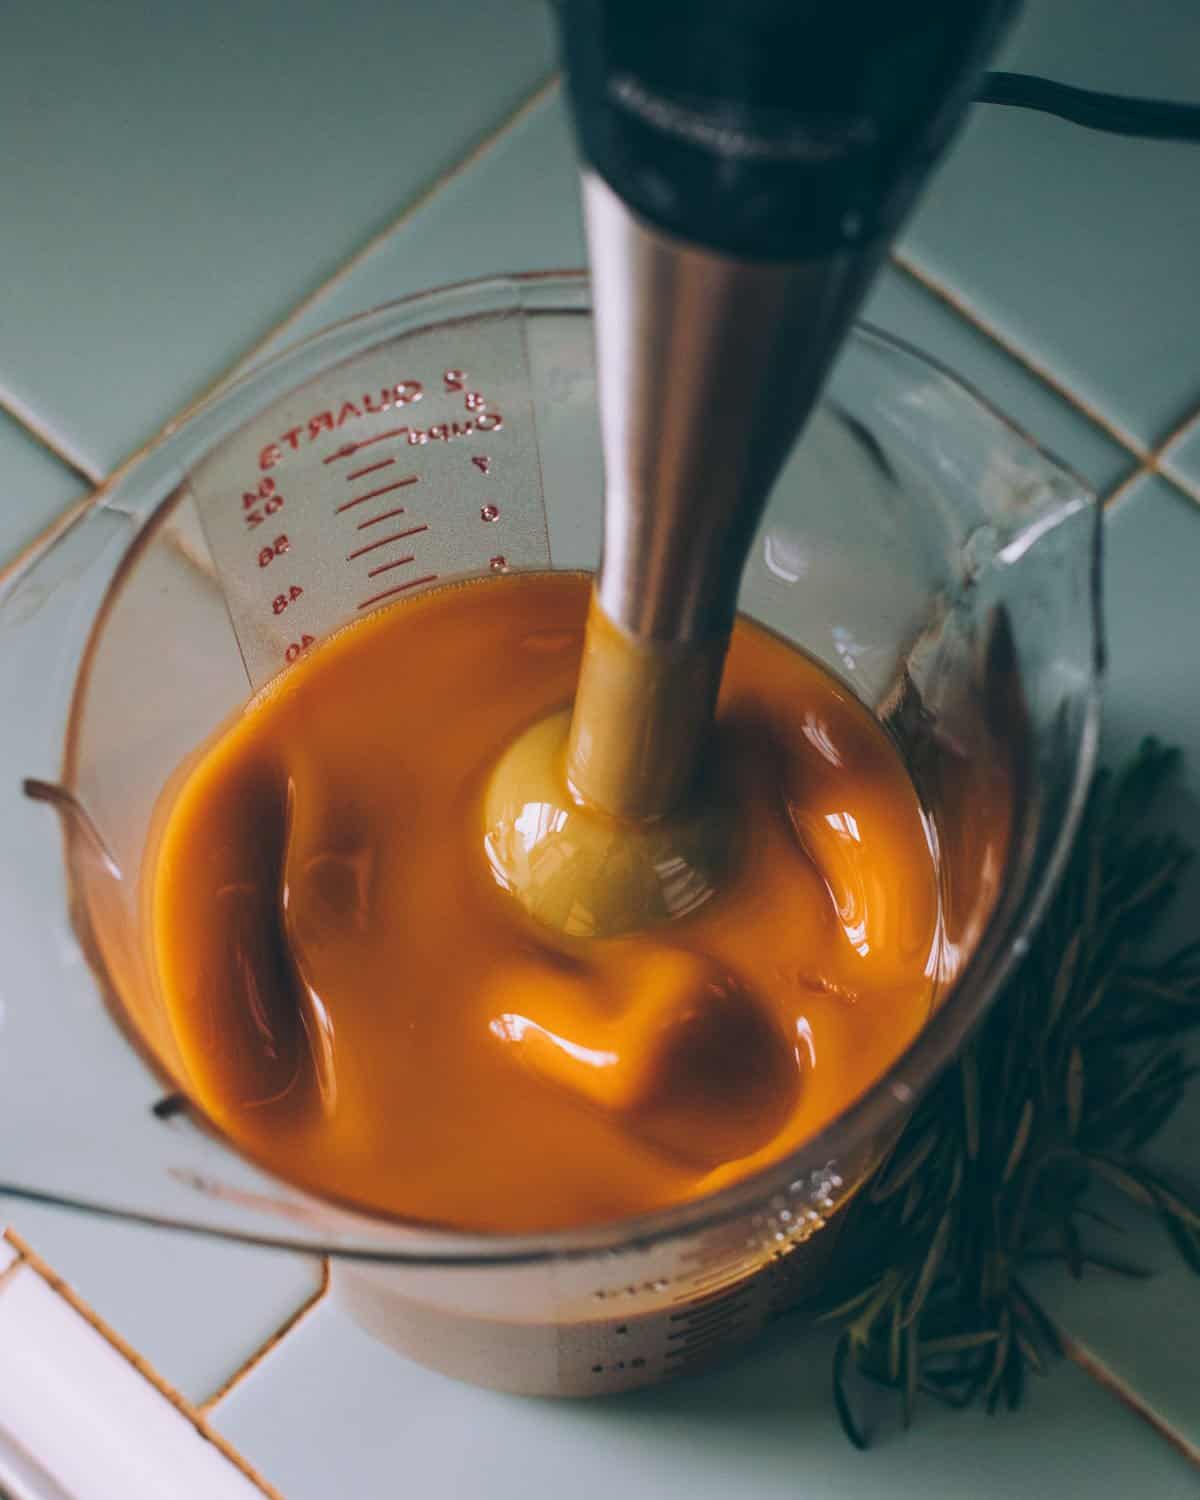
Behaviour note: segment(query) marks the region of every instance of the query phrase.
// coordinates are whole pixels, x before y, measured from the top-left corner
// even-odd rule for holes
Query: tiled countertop
[[[64,0],[5,16],[0,53],[0,564],[84,495],[170,417],[243,361],[354,311],[436,284],[497,271],[580,264],[583,256],[575,180],[543,6],[535,0],[462,0],[452,11],[416,0],[263,0],[166,7]],[[197,1431],[224,1442],[272,1493],[308,1497],[603,1495],[895,1496],[1193,1496],[1200,1487],[1200,1389],[1189,1353],[1200,1347],[1200,1289],[1145,1225],[1130,1232],[1160,1275],[1112,1295],[1103,1275],[1043,1283],[1076,1351],[1015,1418],[923,1412],[916,1430],[863,1458],[846,1447],[831,1414],[826,1341],[780,1330],[734,1367],[675,1386],[609,1402],[560,1405],[474,1391],[397,1360],[343,1317],[320,1264],[0,1199],[0,1216],[42,1260],[0,1261],[0,1303],[46,1262],[171,1386]],[[1108,751],[1118,756],[1149,729],[1191,753],[1178,824],[1200,839],[1200,147],[1115,140],[1043,117],[981,106],[908,231],[868,315],[944,360],[1091,481],[1107,499]],[[1200,11],[1191,0],[1032,0],[1003,64],[1098,88],[1200,100]],[[1200,1099],[1156,1149],[1177,1167],[1200,1161]]]

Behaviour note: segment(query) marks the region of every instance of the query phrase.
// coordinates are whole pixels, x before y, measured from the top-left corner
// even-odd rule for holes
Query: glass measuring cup
[[[340,622],[451,575],[520,566],[593,567],[599,550],[601,480],[586,279],[575,274],[493,280],[411,299],[336,327],[263,366],[157,442],[54,536],[0,579],[0,804],[8,839],[0,881],[0,1189],[151,1221],[333,1254],[346,1303],[373,1331],[427,1363],[479,1382],[536,1393],[592,1393],[648,1382],[720,1357],[820,1274],[821,1230],[878,1162],[914,1099],[959,1046],[1023,946],[1067,845],[1095,754],[1099,657],[1096,508],[1083,486],[945,372],[881,334],[856,332],[811,425],[775,490],[742,585],[742,609],[827,662],[887,724],[906,752],[937,832],[946,918],[940,1007],[886,1076],[792,1157],[711,1197],[625,1222],[537,1236],[486,1236],[370,1217],[297,1191],[238,1155],[186,1104],[187,1080],[144,954],[138,877],[155,801],[176,765],[258,686]],[[62,843],[44,805],[61,810]]]

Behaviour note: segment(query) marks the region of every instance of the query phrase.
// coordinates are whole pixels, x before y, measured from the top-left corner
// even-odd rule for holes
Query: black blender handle
[[[634,0],[560,0],[558,8],[569,97],[583,159],[642,219],[686,241],[741,257],[797,260],[865,247],[892,238],[935,160],[959,124],[1017,0]]]

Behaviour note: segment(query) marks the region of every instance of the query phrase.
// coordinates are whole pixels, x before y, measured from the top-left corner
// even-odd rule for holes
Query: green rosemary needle
[[[1064,1348],[1053,1321],[1020,1278],[1025,1266],[1048,1259],[1062,1260],[1077,1277],[1093,1266],[1136,1278],[1150,1273],[1098,1247],[1097,1234],[1116,1227],[1091,1208],[1085,1195],[1099,1179],[1154,1213],[1188,1266],[1200,1274],[1200,1209],[1180,1187],[1149,1170],[1140,1153],[1175,1111],[1194,1073],[1181,1042],[1200,1021],[1200,941],[1155,964],[1142,958],[1146,939],[1173,896],[1192,852],[1174,835],[1150,831],[1147,816],[1177,767],[1180,754],[1148,738],[1122,775],[1097,775],[1066,873],[1031,949],[961,1058],[926,1095],[873,1181],[851,1207],[842,1237],[845,1270],[824,1319],[842,1325],[833,1368],[834,1403],[848,1439],[860,1448],[868,1444],[847,1390],[850,1371],[899,1392],[906,1427],[922,1394],[957,1407],[1019,1405],[1029,1373],[1041,1374]]]

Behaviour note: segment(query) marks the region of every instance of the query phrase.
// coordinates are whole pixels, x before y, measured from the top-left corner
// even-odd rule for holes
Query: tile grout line
[[[285,1499],[219,1432],[209,1426],[203,1415],[142,1356],[92,1309],[88,1303],[14,1230],[6,1229],[2,1236],[21,1258],[14,1266],[27,1265],[91,1327],[149,1384],[209,1443],[269,1500]]]
[[[1104,500],[1105,506],[1115,500],[1139,479],[1149,475],[1160,477],[1193,503],[1200,505],[1200,486],[1171,467],[1168,453],[1200,418],[1199,407],[1170,428],[1164,437],[1147,446],[1105,415],[1075,391],[1050,369],[976,311],[969,301],[936,276],[927,271],[903,250],[894,249],[890,257],[893,267],[912,280],[1005,354],[1138,461],[1137,465]]]
[[[1175,476],[1170,469],[1162,464],[1164,457],[1200,420],[1200,406],[1196,406],[1170,428],[1165,435],[1147,452],[1144,460],[1123,477],[1103,498],[1102,505],[1105,510],[1119,501],[1144,478],[1158,477],[1171,485],[1186,498],[1196,504],[1200,504],[1200,491],[1194,490],[1188,482]]]
[[[331,1282],[329,1258],[322,1258],[322,1279],[318,1288],[285,1323],[208,1398],[194,1406],[129,1345],[47,1264],[17,1232],[9,1229],[2,1236],[19,1256],[0,1275],[0,1292],[18,1271],[28,1266],[121,1356],[209,1442],[270,1500],[284,1500],[281,1494],[241,1456],[205,1419],[212,1409],[256,1369],[263,1360],[328,1294]],[[1106,1390],[1195,1467],[1200,1468],[1200,1449],[1156,1412],[1140,1395],[1084,1344],[1059,1327],[1058,1333],[1066,1355],[1084,1374]]]
[[[9,1229],[2,1236],[17,1253],[17,1258],[0,1273],[0,1293],[18,1271],[28,1266],[90,1326],[210,1443],[270,1500],[285,1499],[224,1437],[209,1426],[206,1415],[254,1370],[270,1352],[327,1296],[331,1284],[329,1258],[322,1258],[322,1281],[316,1292],[213,1394],[194,1407],[100,1317],[15,1231]],[[1200,1449],[1175,1428],[1089,1348],[1060,1328],[1059,1334],[1066,1356],[1090,1379],[1102,1387],[1192,1465],[1200,1469]]]
[[[557,69],[545,78],[506,116],[477,139],[460,158],[417,192],[389,223],[373,235],[314,290],[308,293],[270,330],[252,344],[235,362],[197,401],[202,400],[242,369],[269,344],[276,340],[372,256],[382,246],[456,180],[475,166],[506,136],[532,114],[558,90],[560,80]],[[192,401],[175,420],[179,420],[197,403]]]
[[[504,138],[556,91],[560,79],[557,70],[539,83],[511,112],[477,139],[462,156],[416,193],[396,215],[314,289],[303,295],[281,319],[237,355],[221,374],[190,399],[151,437],[102,479],[102,487],[107,487],[168,432],[188,418],[200,406],[246,370],[247,366],[341,283],[446,188],[485,157]]]
[[[0,565],[0,585],[15,577],[61,535],[102,493],[109,490],[158,442],[241,371],[251,360],[337,285],[345,275],[362,262],[463,173],[479,162],[508,133],[556,92],[560,81],[557,71],[549,75],[506,116],[479,139],[455,162],[416,195],[389,223],[316,288],[307,294],[278,322],[241,352],[219,377],[181,406],[153,435],[127,455],[107,474],[95,477],[58,452],[31,412],[24,414],[20,402],[8,409],[1,391],[0,404],[33,437],[96,487],[62,512],[12,558]]]
[[[1111,487],[1100,499],[1101,508],[1106,514],[1112,509],[1132,491],[1140,481],[1153,476],[1154,472],[1146,463],[1134,467]]]
[[[1170,485],[1180,494],[1195,506],[1200,507],[1200,484],[1181,474],[1168,464],[1163,467],[1151,471]]]
[[[92,505],[105,486],[101,485],[94,490],[87,492],[69,504],[23,547],[5,561],[0,561],[0,590],[18,577],[57,542]]]
[[[16,1274],[27,1263],[24,1255],[18,1252],[17,1257],[0,1272],[0,1292],[2,1292]]]
[[[1175,427],[1162,444],[1163,453],[1160,473],[1182,491],[1195,503],[1200,505],[1200,484],[1177,471],[1171,462],[1169,450],[1180,445],[1191,433],[1192,429],[1200,430],[1200,404]]]
[[[1163,437],[1155,443],[1149,455],[1149,462],[1155,466],[1168,454],[1169,450],[1177,445],[1189,434],[1189,430],[1200,421],[1200,404],[1188,407],[1186,414],[1172,425]]]
[[[891,260],[893,266],[921,286],[989,340],[1138,460],[1144,463],[1150,459],[1150,452],[1140,441],[1106,416],[1067,385],[1048,367],[978,313],[966,298],[920,266],[908,253],[900,249],[892,249]]]
[[[1146,1423],[1158,1436],[1194,1466],[1200,1469],[1200,1448],[1163,1417],[1106,1363],[1086,1346],[1059,1328],[1058,1332],[1066,1355],[1082,1372],[1116,1398],[1126,1409]]]
[[[322,1273],[319,1287],[275,1331],[272,1335],[249,1356],[213,1393],[197,1404],[196,1410],[205,1418],[246,1378],[255,1371],[266,1358],[328,1295],[331,1283],[331,1271],[329,1257],[322,1257]]]
[[[557,71],[544,79],[511,113],[476,141],[462,157],[419,192],[391,221],[315,289],[300,300],[287,315],[239,355],[223,374],[187,403],[154,436],[128,456],[106,478],[94,473],[64,450],[24,405],[0,393],[0,406],[49,451],[99,490],[107,489],[157,440],[211,395],[330,292],[448,186],[484,158],[499,141],[550,98],[560,85]],[[13,1266],[29,1263],[170,1402],[265,1493],[275,1498],[276,1492],[207,1424],[206,1417],[327,1295],[330,1284],[329,1260],[324,1258],[322,1281],[316,1292],[212,1394],[194,1408],[131,1347],[118,1337],[12,1230],[5,1236],[22,1257]],[[0,572],[0,580],[60,536],[97,497],[91,493],[67,508]]]
[[[93,488],[102,481],[103,475],[90,463],[72,450],[70,443],[55,432],[50,425],[40,418],[29,404],[0,385],[0,410],[7,414],[27,435],[89,485]]]
[[[210,384],[188,401],[153,435],[102,478],[59,446],[30,410],[0,390],[0,405],[36,440],[100,491],[108,490],[150,448],[232,378],[348,276],[450,184],[485,157],[495,144],[557,92],[561,78],[556,70],[543,80],[514,110],[470,147],[467,152],[415,196],[396,217],[249,347]],[[901,249],[893,249],[889,263],[911,279],[1142,463],[1106,499],[1108,504],[1145,473],[1156,473],[1194,503],[1200,504],[1200,489],[1170,467],[1159,468],[1154,459],[1180,437],[1190,422],[1186,421],[1152,452],[1101,414],[1044,366],[978,314],[970,304]],[[41,553],[95,497],[94,493],[70,506],[0,570],[0,582]]]
[[[235,376],[263,350],[316,305],[432,201],[444,189],[483,159],[500,140],[551,97],[561,84],[557,70],[544,79],[512,111],[468,148],[465,154],[431,181],[390,221],[323,282],[300,299],[287,314],[248,347],[216,379],[182,406],[154,435],[105,475],[74,453],[22,400],[0,387],[0,411],[6,412],[26,433],[91,486],[105,490],[166,433]],[[1168,452],[1200,418],[1200,406],[1149,448],[1083,398],[1051,370],[975,310],[968,300],[898,247],[889,254],[892,267],[915,282],[1140,462],[1102,501],[1105,507],[1117,501],[1141,478],[1156,474],[1194,504],[1200,505],[1200,486],[1170,465]],[[0,572],[0,579],[26,554],[36,554],[74,519],[77,509],[95,497],[87,495],[60,515]]]

